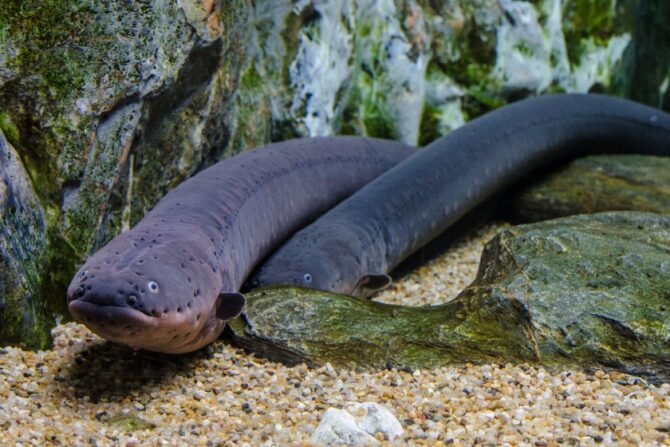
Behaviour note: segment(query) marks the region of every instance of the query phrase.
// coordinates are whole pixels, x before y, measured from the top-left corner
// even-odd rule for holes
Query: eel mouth
[[[112,342],[129,347],[134,350],[144,350],[174,354],[178,354],[193,351],[193,346],[200,347],[216,338],[226,323],[215,320],[215,324],[206,324],[206,319],[202,319],[199,325],[189,314],[156,317],[147,315],[139,310],[131,307],[98,304],[73,298],[68,305],[69,311],[76,321],[83,324],[96,334]]]
[[[75,299],[68,303],[68,309],[75,320],[85,325],[95,333],[105,338],[115,342],[133,347],[133,341],[137,342],[141,335],[157,326],[157,319],[131,307],[126,307],[107,305],[103,305]]]

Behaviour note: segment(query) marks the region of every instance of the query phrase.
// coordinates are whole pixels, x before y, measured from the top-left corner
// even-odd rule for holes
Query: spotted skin
[[[104,338],[132,348],[168,353],[182,353],[196,350],[214,340],[223,330],[227,320],[239,314],[245,302],[238,289],[254,266],[294,232],[371,180],[414,152],[415,148],[395,142],[358,137],[303,138],[272,144],[231,157],[201,172],[172,190],[132,229],[119,235],[89,258],[74,277],[68,290],[68,307],[74,318]]]
[[[544,96],[519,102],[489,113],[442,137],[377,178],[304,229],[298,232],[269,258],[249,281],[253,287],[274,284],[294,284],[340,293],[368,296],[389,283],[383,278],[399,263],[445,230],[475,206],[531,172],[591,153],[614,152],[632,152],[657,155],[670,155],[670,114],[630,101],[599,95],[564,94]]]

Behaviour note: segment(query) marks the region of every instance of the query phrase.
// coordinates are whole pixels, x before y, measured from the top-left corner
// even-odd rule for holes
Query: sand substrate
[[[314,370],[301,365],[290,368],[258,358],[219,342],[193,356],[140,355],[112,345],[92,334],[83,326],[70,323],[55,328],[55,347],[50,351],[31,352],[9,347],[0,350],[0,446],[43,445],[141,446],[166,445],[239,446],[309,445],[309,438],[327,407],[343,407],[345,403],[371,401],[384,405],[398,418],[405,430],[404,436],[388,445],[521,445],[542,446],[565,445],[670,445],[670,385],[653,386],[638,378],[614,372],[571,370],[552,371],[529,365],[466,365],[430,371],[403,372],[394,370],[367,372],[335,369],[328,365]],[[452,297],[474,277],[482,245],[500,226],[494,225],[476,231],[459,241],[449,252],[410,275],[380,297],[385,301],[413,305],[440,302]]]

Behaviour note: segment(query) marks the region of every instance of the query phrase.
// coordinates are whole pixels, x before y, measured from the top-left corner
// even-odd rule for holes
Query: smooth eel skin
[[[119,235],[88,259],[73,279],[68,291],[69,309],[74,318],[104,338],[133,348],[168,353],[181,353],[195,350],[211,342],[223,331],[227,320],[239,314],[244,306],[244,297],[238,292],[241,284],[254,266],[295,231],[380,174],[415,152],[414,148],[395,142],[357,137],[336,137],[292,140],[245,152],[218,163],[187,180],[171,191],[132,229]]]
[[[630,101],[599,95],[564,94],[524,100],[489,113],[440,138],[379,177],[295,235],[264,263],[250,282],[253,287],[274,284],[294,284],[341,293],[368,296],[391,282],[387,272],[446,229],[479,203],[532,171],[587,154],[606,152],[631,152],[670,156],[670,114]]]

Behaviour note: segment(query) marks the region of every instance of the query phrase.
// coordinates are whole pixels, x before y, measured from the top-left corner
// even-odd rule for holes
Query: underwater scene
[[[668,445],[670,441],[670,2],[659,0],[217,0],[166,2],[75,0],[10,0],[0,8],[0,446],[275,446]]]

